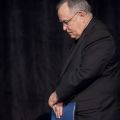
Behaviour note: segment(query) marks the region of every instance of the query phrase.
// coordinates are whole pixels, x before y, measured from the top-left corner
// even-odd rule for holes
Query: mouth
[[[70,32],[68,34],[72,39],[74,35]]]
[[[67,33],[71,35],[72,33],[73,32],[69,32]]]

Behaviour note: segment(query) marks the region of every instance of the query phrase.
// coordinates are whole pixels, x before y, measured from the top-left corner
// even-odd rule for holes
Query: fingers
[[[48,105],[52,108],[54,104],[57,104],[55,103],[59,100],[58,99],[56,92],[53,92],[50,96],[48,101]]]
[[[52,108],[56,115],[56,118],[61,118],[61,117],[63,114],[63,103],[62,102],[58,103],[57,104],[58,100],[58,97],[56,93],[57,92],[53,92],[50,96],[48,101],[48,105]]]
[[[56,118],[61,118],[63,114],[63,103],[59,103],[55,105],[54,104],[53,109],[56,115]]]

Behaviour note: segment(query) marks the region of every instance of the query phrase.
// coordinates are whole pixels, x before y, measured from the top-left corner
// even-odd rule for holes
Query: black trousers
[[[113,108],[114,111],[110,110],[106,111],[108,112],[104,111],[100,111],[99,109],[97,110],[90,110],[80,111],[75,113],[75,120],[120,120],[120,114],[119,114],[117,110],[116,112]]]
[[[99,111],[91,110],[87,111],[82,111],[76,112],[75,116],[75,120],[103,120],[100,118],[100,114]]]

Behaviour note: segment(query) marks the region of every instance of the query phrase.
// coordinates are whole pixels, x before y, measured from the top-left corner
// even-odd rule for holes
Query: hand
[[[52,107],[54,112],[55,112],[56,116],[56,118],[61,118],[61,117],[63,114],[63,102],[61,102],[56,104]]]
[[[53,92],[50,96],[48,102],[48,104],[52,109],[54,105],[58,102],[58,98],[56,92]]]

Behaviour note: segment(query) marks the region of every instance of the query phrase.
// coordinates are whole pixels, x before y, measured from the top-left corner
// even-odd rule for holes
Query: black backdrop
[[[0,0],[0,120],[49,120],[50,116],[49,115],[49,109],[47,105],[47,100],[49,95],[56,85],[59,79],[59,74],[72,42],[62,30],[62,28],[58,21],[57,14],[55,6],[59,0]],[[120,25],[119,21],[120,21],[120,0],[89,0],[90,4],[93,6],[94,14],[99,18],[105,23],[106,23],[109,28],[113,34],[115,38],[119,53],[120,39]]]

